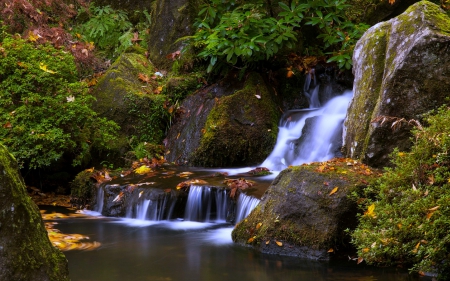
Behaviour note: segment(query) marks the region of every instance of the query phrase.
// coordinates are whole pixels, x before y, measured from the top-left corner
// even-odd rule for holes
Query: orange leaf
[[[275,240],[276,244],[280,247],[284,246],[283,245],[283,243],[279,241]]]
[[[255,240],[256,236],[254,236],[250,238],[247,240],[247,243],[251,243]]]
[[[364,259],[362,257],[358,257],[357,262],[357,264],[360,264]]]
[[[338,187],[334,187],[329,194],[330,195],[331,195],[337,192],[338,191]]]
[[[259,229],[262,225],[261,221],[260,224],[259,222],[256,226],[256,229]]]
[[[267,240],[265,244],[268,245],[270,242],[270,240]]]
[[[333,250],[335,249],[331,248],[326,252],[331,253],[335,251]]]

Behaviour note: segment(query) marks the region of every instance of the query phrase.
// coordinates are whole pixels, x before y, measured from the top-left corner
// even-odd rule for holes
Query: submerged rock
[[[340,249],[348,247],[349,238],[345,232],[345,228],[353,229],[357,224],[357,206],[355,201],[349,198],[349,194],[365,187],[370,179],[375,178],[377,174],[365,166],[348,159],[336,159],[331,161],[291,167],[282,171],[273,182],[262,198],[260,203],[247,218],[237,224],[232,233],[233,241],[243,245],[251,246],[264,253],[286,255],[318,260],[325,260],[329,258],[329,249]]]
[[[0,145],[0,280],[47,281],[56,281],[69,280],[68,267],[68,263],[63,253],[52,245],[49,239],[38,209],[26,192],[24,182],[18,171],[18,166],[16,161],[4,146]]]
[[[354,97],[350,106],[345,124],[346,128],[345,142],[346,156],[362,160],[372,166],[379,167],[389,165],[389,155],[396,146],[401,150],[407,150],[411,146],[410,135],[411,127],[405,126],[401,127],[396,130],[391,129],[393,122],[400,121],[395,124],[406,123],[411,120],[421,121],[425,113],[445,103],[450,91],[450,18],[436,5],[426,0],[413,5],[404,13],[389,21],[378,24],[369,29],[357,43],[353,56],[355,81],[354,86]],[[383,116],[388,117],[385,122],[371,123],[374,119],[382,120]]]

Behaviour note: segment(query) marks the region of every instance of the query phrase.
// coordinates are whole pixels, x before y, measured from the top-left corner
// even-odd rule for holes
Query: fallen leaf
[[[255,95],[255,96],[257,99],[261,99],[261,96],[259,95]]]
[[[267,246],[270,242],[270,240],[267,240],[265,243]]]
[[[153,170],[145,165],[143,165],[133,171],[136,173],[142,175],[148,173],[152,171]]]
[[[335,251],[333,250],[335,249],[331,248],[326,252],[331,253]]]
[[[373,204],[369,206],[367,211],[363,214],[369,216],[373,218],[376,218],[376,216],[374,212],[375,206],[375,204]]]
[[[364,253],[369,252],[370,249],[368,248],[363,248],[362,251]]]
[[[357,264],[360,264],[364,259],[362,257],[358,257],[357,262]]]
[[[330,195],[331,195],[337,192],[338,191],[338,187],[334,187],[329,194]]]
[[[256,226],[256,229],[259,229],[262,225],[261,221],[260,224],[259,222]]]
[[[279,241],[275,240],[275,243],[280,247],[284,246],[283,245],[283,243]]]
[[[256,236],[254,236],[250,238],[247,240],[247,243],[252,243],[256,238]]]
[[[40,69],[48,73],[53,74],[57,73],[57,72],[50,70],[47,68],[47,64],[46,66],[45,64],[41,62],[39,66]]]

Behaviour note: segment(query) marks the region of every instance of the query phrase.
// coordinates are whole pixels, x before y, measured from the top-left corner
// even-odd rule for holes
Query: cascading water
[[[177,201],[172,198],[171,194],[161,194],[156,197],[151,199],[147,198],[147,194],[144,194],[144,191],[140,191],[137,197],[131,198],[127,204],[126,215],[127,218],[135,218],[141,220],[159,221],[163,220],[167,220],[171,218],[176,202]]]
[[[286,114],[280,123],[279,131],[275,148],[269,156],[261,165],[275,171],[280,171],[291,165],[297,165],[308,162],[329,160],[336,154],[333,148],[333,142],[337,137],[341,142],[342,126],[349,103],[353,95],[351,91],[348,91],[339,96],[335,97],[326,103],[324,107],[313,110],[311,109],[291,111]],[[302,137],[302,135],[308,123],[308,134]],[[306,84],[311,83],[307,78]],[[307,119],[312,118],[309,123]]]
[[[103,209],[104,201],[104,190],[102,186],[99,186],[97,192],[97,200],[96,198],[97,203],[94,209],[95,212],[102,213]]]
[[[237,223],[246,218],[257,205],[259,204],[260,200],[254,197],[245,195],[246,194],[241,193],[239,196],[237,204],[236,213],[236,217],[235,222]]]
[[[229,198],[225,189],[218,189],[205,186],[200,186],[192,185],[190,188],[185,210],[185,220],[190,221],[225,221],[227,218],[227,212],[229,204]]]

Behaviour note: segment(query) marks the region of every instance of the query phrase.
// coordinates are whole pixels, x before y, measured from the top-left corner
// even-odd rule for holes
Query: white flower
[[[73,102],[75,99],[75,97],[71,95],[67,97],[66,96],[67,102]]]

